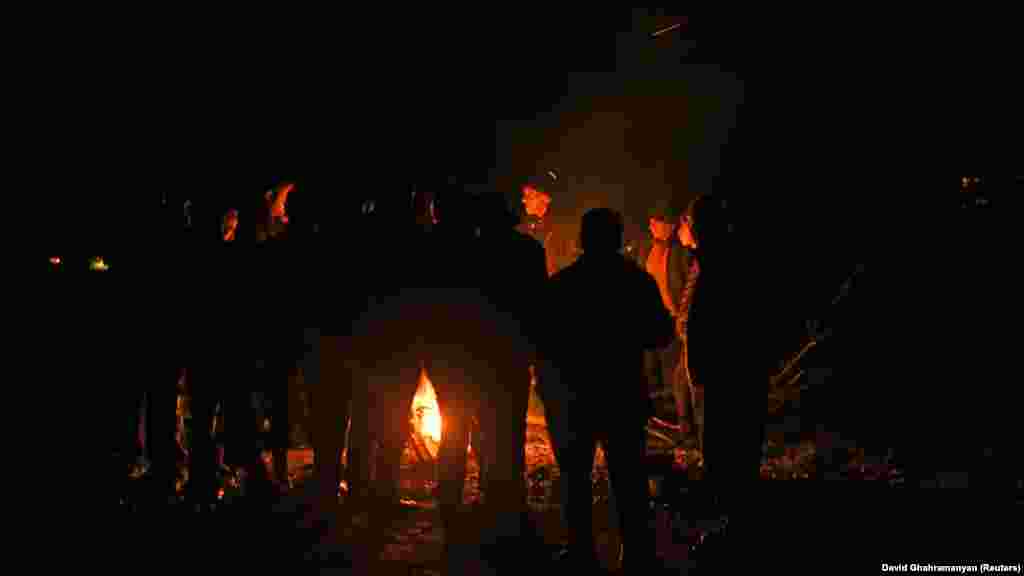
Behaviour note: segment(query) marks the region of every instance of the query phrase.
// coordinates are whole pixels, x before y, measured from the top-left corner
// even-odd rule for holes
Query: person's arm
[[[527,293],[520,296],[526,304],[524,308],[526,316],[528,340],[533,344],[531,352],[531,363],[536,363],[539,355],[540,341],[544,333],[544,328],[543,324],[548,303],[545,301],[548,283],[548,267],[545,249],[539,244],[532,241],[529,268],[524,270],[527,274],[523,285],[527,287]]]
[[[666,347],[673,341],[675,334],[675,324],[672,316],[665,307],[656,281],[647,273],[641,275],[640,308],[645,311],[642,328],[642,348],[647,349],[656,349]]]
[[[669,286],[674,308],[672,312],[674,316],[678,317],[681,313],[680,305],[686,281],[686,260],[684,248],[679,243],[672,243],[671,247],[668,266]]]

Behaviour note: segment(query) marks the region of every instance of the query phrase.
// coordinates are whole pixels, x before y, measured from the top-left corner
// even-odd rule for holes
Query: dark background
[[[181,14],[116,25],[115,15],[87,14],[89,20],[43,21],[15,43],[19,64],[13,72],[13,179],[27,192],[46,254],[68,251],[133,254],[147,237],[162,196],[192,198],[209,209],[243,201],[284,177],[304,184],[292,201],[295,214],[349,210],[365,191],[455,174],[470,182],[488,182],[511,196],[522,176],[553,166],[564,174],[569,190],[559,218],[574,223],[585,208],[604,203],[626,211],[634,235],[643,234],[646,209],[656,199],[669,196],[682,206],[698,192],[727,192],[752,199],[772,251],[801,266],[849,268],[850,255],[899,232],[905,200],[944,181],[952,189],[967,165],[979,173],[1015,157],[1020,138],[1010,138],[1020,123],[1009,73],[1010,44],[990,20],[898,22],[863,14],[832,18],[775,12],[690,20],[685,30],[652,40],[648,34],[674,18],[663,11],[625,10],[479,12],[402,9],[389,14],[360,11],[296,21],[281,14],[273,26],[211,15]],[[930,220],[923,204],[909,224]]]

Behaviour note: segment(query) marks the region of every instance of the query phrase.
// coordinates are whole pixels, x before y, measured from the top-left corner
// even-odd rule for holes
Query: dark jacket
[[[675,336],[673,322],[663,303],[653,278],[626,257],[614,254],[598,258],[584,256],[551,279],[545,301],[549,311],[542,346],[543,358],[558,371],[560,392],[594,406],[633,412],[645,410],[648,394],[643,363],[643,351],[667,346]]]
[[[538,331],[542,329],[539,304],[548,279],[545,253],[543,248],[537,241],[511,228],[496,228],[484,228],[479,239],[482,256],[485,260],[477,268],[480,273],[485,295],[494,307],[499,325],[497,336],[507,341],[502,346],[510,352],[504,357],[520,369],[530,363],[535,362],[537,353],[534,344]]]
[[[550,215],[543,219],[527,216],[517,229],[521,233],[531,237],[542,245],[545,251],[548,275],[552,276],[572,263],[578,255],[576,237],[572,227],[560,223]]]
[[[680,243],[677,236],[673,234],[669,243],[669,250],[667,275],[669,292],[677,309],[672,312],[677,313],[680,306],[692,257],[692,253]],[[655,242],[649,236],[647,241],[635,252],[636,262],[642,269],[646,270],[647,260]]]
[[[741,382],[748,382],[744,386],[762,386],[768,375],[768,365],[763,356],[764,309],[771,304],[764,301],[758,284],[766,281],[757,272],[756,261],[732,234],[720,230],[727,230],[727,224],[705,222],[706,242],[698,236],[699,248],[694,252],[700,269],[691,303],[686,327],[689,365],[692,378],[703,386],[716,387],[720,384],[739,387]]]

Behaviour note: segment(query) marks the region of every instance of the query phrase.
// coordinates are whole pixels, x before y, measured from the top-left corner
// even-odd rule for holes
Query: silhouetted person
[[[689,366],[689,353],[687,337],[687,325],[691,304],[700,272],[699,263],[693,252],[697,247],[688,213],[681,217],[676,235],[680,243],[687,251],[685,280],[676,315],[676,331],[680,341],[680,356],[676,369],[674,382],[677,388],[676,399],[678,404],[680,396],[688,398],[690,422],[693,426],[698,449],[703,451],[703,432],[704,414],[703,397],[697,395],[696,387]],[[688,409],[684,405],[683,410]]]
[[[513,406],[513,417],[524,421],[527,389],[525,357],[518,360],[511,343],[523,344],[525,331],[516,318],[519,303],[510,296],[511,287],[494,288],[510,274],[518,277],[507,281],[520,283],[519,251],[529,252],[529,240],[501,232],[502,227],[477,219],[478,206],[460,186],[448,184],[435,188],[434,207],[437,222],[428,233],[416,225],[409,195],[390,210],[391,215],[373,225],[380,241],[366,272],[372,283],[369,297],[353,333],[357,356],[354,416],[365,414],[365,424],[353,419],[353,449],[364,444],[355,437],[365,426],[382,446],[372,487],[380,503],[389,505],[394,501],[401,448],[410,432],[409,411],[421,367],[425,367],[435,387],[443,423],[440,458],[440,498],[447,558],[458,558],[468,539],[479,541],[479,534],[468,535],[458,520],[463,495],[470,428],[473,417],[481,412],[487,389],[504,399],[504,386],[516,376],[499,373],[504,367],[521,364],[522,409]],[[498,502],[518,500],[517,488],[492,477]],[[510,253],[514,258],[506,271],[495,250]],[[383,507],[370,520],[388,522]],[[366,459],[352,452],[349,460],[358,466]],[[507,442],[523,447],[513,430]],[[535,276],[543,277],[538,252]],[[509,394],[515,394],[516,385],[509,383]],[[507,476],[499,465],[496,473]],[[502,437],[495,431],[491,439]]]
[[[353,383],[351,437],[349,444],[347,476],[353,500],[385,511],[397,503],[398,477],[402,450],[410,432],[409,415],[424,357],[421,341],[434,329],[416,315],[428,305],[406,292],[424,280],[431,260],[438,256],[429,249],[427,233],[416,226],[411,196],[400,190],[375,190],[361,205],[361,230],[352,243],[373,240],[372,246],[360,247],[358,265],[350,267],[350,274],[366,286],[350,335],[355,352],[349,367]]]
[[[569,554],[572,561],[589,570],[596,566],[592,527],[591,473],[597,441],[605,447],[624,541],[624,566],[629,570],[639,570],[655,560],[654,536],[648,526],[648,486],[644,465],[646,425],[650,412],[649,392],[643,366],[643,351],[666,346],[674,336],[673,319],[666,309],[654,279],[632,261],[621,255],[623,228],[621,215],[609,209],[595,209],[584,214],[581,230],[582,258],[552,278],[546,300],[550,310],[542,339],[542,354],[558,375],[558,380],[544,383],[545,402],[552,401],[555,418],[564,418],[568,438],[559,460],[563,481],[568,483]]]
[[[484,294],[496,311],[494,332],[488,335],[489,345],[483,349],[492,373],[481,376],[483,398],[479,420],[484,439],[478,449],[487,467],[481,470],[481,482],[491,520],[495,525],[495,535],[500,538],[519,535],[530,526],[526,523],[525,456],[526,422],[530,388],[529,366],[536,362],[535,340],[541,300],[547,279],[544,249],[538,242],[514,229],[518,220],[505,204],[504,195],[486,192],[477,201],[476,219],[479,223],[479,250],[483,258],[474,265],[484,290]],[[521,554],[521,548],[505,548]]]
[[[256,267],[252,271],[254,283],[253,288],[260,291],[253,299],[258,306],[256,323],[253,327],[260,336],[256,341],[258,360],[254,383],[263,409],[257,412],[255,426],[261,430],[264,417],[270,419],[270,430],[265,436],[264,446],[272,455],[273,465],[271,483],[277,493],[287,489],[287,450],[290,442],[288,420],[288,391],[289,377],[296,363],[301,335],[295,308],[297,299],[304,296],[296,288],[304,270],[302,251],[309,249],[309,244],[290,237],[287,202],[296,185],[286,181],[264,195],[263,202],[257,212],[256,251],[249,263]]]
[[[354,374],[363,352],[353,344],[353,323],[367,303],[367,295],[373,279],[367,272],[368,262],[363,251],[349,249],[369,229],[358,221],[358,206],[324,201],[317,207],[328,213],[321,218],[321,229],[316,242],[299,251],[295,257],[304,270],[303,277],[309,279],[293,292],[297,304],[295,325],[303,327],[299,365],[310,397],[311,411],[311,439],[314,451],[314,476],[310,482],[315,503],[315,512],[322,515],[321,519],[328,521],[337,513],[339,486],[342,479],[341,458],[346,441],[347,424],[352,408],[367,409],[353,405]],[[354,462],[350,451],[347,462]]]
[[[745,261],[735,228],[735,217],[724,200],[716,196],[700,196],[691,204],[688,216],[693,228],[699,272],[686,329],[690,369],[697,397],[705,398],[705,389],[711,392],[709,400],[705,400],[705,486],[717,499],[713,512],[727,514],[734,533],[736,515],[744,510],[737,502],[739,497],[752,491],[758,476],[761,442],[767,410],[766,367],[755,354],[756,342],[752,335],[758,328],[755,311],[749,304],[752,300],[749,263]]]
[[[200,236],[190,245],[188,262],[192,291],[187,295],[189,312],[189,332],[180,345],[184,352],[184,364],[189,370],[192,387],[191,409],[192,415],[191,455],[187,496],[192,505],[202,508],[216,502],[219,465],[214,433],[215,419],[219,405],[230,413],[233,441],[229,451],[234,450],[245,463],[254,460],[251,435],[238,436],[238,428],[253,420],[247,400],[249,381],[252,377],[252,342],[248,341],[252,325],[245,316],[235,313],[235,296],[246,283],[249,268],[247,248],[232,236],[226,236],[223,216],[214,221],[204,218],[195,233]],[[223,215],[228,210],[217,210]]]
[[[443,421],[442,442],[439,450],[440,468],[440,501],[447,551],[457,551],[468,543],[458,521],[458,511],[463,502],[468,448],[473,417],[481,413],[485,393],[499,378],[497,361],[503,358],[497,348],[503,328],[496,303],[489,300],[494,295],[499,303],[502,296],[490,293],[490,279],[496,278],[495,265],[482,240],[483,229],[476,213],[478,206],[462,186],[450,184],[440,187],[435,198],[435,210],[438,222],[430,235],[429,248],[431,256],[428,269],[419,271],[421,280],[411,282],[409,296],[423,338],[417,343],[437,393]]]
[[[678,233],[682,210],[663,200],[650,211],[649,223],[650,239],[646,245],[641,246],[637,254],[638,262],[656,281],[664,304],[680,327],[682,320],[682,300],[689,270],[691,255],[687,247],[681,243]],[[659,391],[670,390],[674,395],[678,420],[681,425],[693,424],[693,406],[686,378],[679,373],[682,344],[681,339],[676,339],[665,348],[646,353],[645,358],[652,389]]]

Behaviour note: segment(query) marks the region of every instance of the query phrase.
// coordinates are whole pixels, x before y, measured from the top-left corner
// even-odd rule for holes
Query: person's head
[[[451,180],[449,183],[438,185],[435,190],[432,206],[432,216],[439,226],[447,230],[463,229],[472,228],[476,224],[474,200],[465,187]]]
[[[688,213],[684,213],[681,217],[677,230],[678,239],[683,246],[689,248],[696,248],[696,240],[694,236]]]
[[[408,194],[400,190],[385,190],[376,190],[366,196],[361,203],[360,212],[364,218],[363,223],[377,227],[383,226],[382,232],[386,232],[387,227],[396,225],[401,226],[412,224],[415,220],[415,214],[413,202]]]
[[[706,252],[724,247],[724,242],[732,229],[727,214],[725,201],[721,197],[706,195],[701,195],[692,201],[687,211],[686,216],[695,243],[702,251]]]
[[[413,189],[411,195],[413,210],[417,224],[422,227],[429,227],[438,223],[434,200],[435,194],[433,189],[420,185],[416,185]]]
[[[295,188],[295,184],[290,182],[286,182],[276,186],[274,190],[267,193],[271,195],[271,215],[276,218],[283,219],[287,218],[286,207],[288,196]]]
[[[558,181],[558,175],[553,170],[531,178],[522,186],[522,201],[526,214],[535,217],[541,218],[545,216],[554,196]]]
[[[649,230],[653,238],[660,241],[666,241],[670,239],[675,227],[671,222],[661,219],[662,218],[651,217],[649,220]]]
[[[679,220],[681,211],[677,209],[672,201],[667,199],[663,199],[658,201],[649,212],[649,231],[654,239],[660,241],[668,241],[676,231],[676,225]]]
[[[610,208],[596,208],[586,212],[582,218],[580,238],[583,251],[586,255],[595,256],[615,254],[621,249],[623,244],[624,225],[622,215]]]
[[[488,189],[475,197],[475,202],[478,218],[482,226],[489,228],[501,228],[508,229],[513,228],[520,223],[519,215],[511,209],[506,195]]]
[[[231,207],[223,216],[221,231],[222,239],[226,241],[231,241],[235,240],[239,223],[239,214],[237,209]]]

